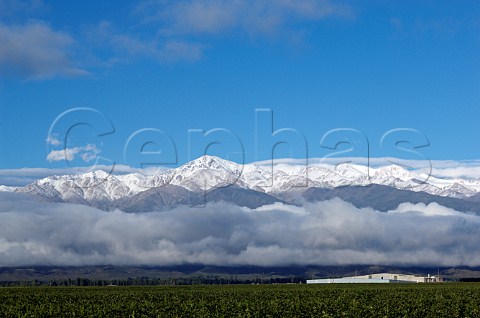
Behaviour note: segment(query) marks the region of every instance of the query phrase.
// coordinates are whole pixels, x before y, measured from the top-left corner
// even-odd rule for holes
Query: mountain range
[[[358,207],[371,207],[380,211],[388,211],[405,202],[427,204],[435,202],[458,211],[480,213],[480,179],[436,178],[396,165],[391,165],[375,168],[349,163],[343,163],[336,166],[318,163],[314,164],[270,164],[263,162],[242,165],[216,157],[206,155],[176,168],[152,175],[136,173],[116,175],[99,170],[81,174],[49,176],[22,187],[14,187],[0,186],[0,191],[10,191],[30,194],[47,201],[74,203],[92,206],[105,210],[120,209],[127,212],[142,212],[168,209],[181,205],[201,206],[209,202],[217,202],[222,201],[241,206],[252,208],[277,202],[285,204],[303,205],[307,202],[327,200],[337,197],[353,204]]]

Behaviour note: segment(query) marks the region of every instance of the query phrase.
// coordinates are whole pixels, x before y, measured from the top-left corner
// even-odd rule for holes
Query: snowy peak
[[[452,197],[457,198],[463,198],[473,196],[476,192],[473,190],[467,188],[459,183],[456,182],[451,185],[444,187],[440,193],[439,191],[439,195]]]
[[[230,161],[214,156],[206,155],[200,157],[189,162],[182,166],[181,168],[188,169],[204,169],[223,170],[227,170],[238,169],[240,165]]]
[[[174,169],[175,175],[179,175],[180,174],[186,177],[197,175],[198,173],[203,171],[212,172],[223,174],[226,176],[236,175],[238,179],[242,173],[243,166],[230,161],[226,160],[213,156],[206,155],[199,158],[189,162],[183,165],[178,168]]]
[[[205,155],[169,172],[168,174],[171,178],[170,184],[181,186],[192,191],[200,191],[232,184],[236,184],[242,187],[246,186],[241,182],[240,178],[242,174],[243,166],[214,156]]]
[[[412,176],[408,170],[400,166],[396,165],[390,165],[388,166],[379,168],[374,170],[373,173],[373,177],[379,179],[393,178],[398,179],[403,181],[412,179]]]

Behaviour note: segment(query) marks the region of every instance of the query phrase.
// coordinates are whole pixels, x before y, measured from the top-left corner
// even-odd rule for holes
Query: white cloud
[[[67,148],[59,150],[51,150],[46,159],[50,162],[59,161],[73,161],[78,154],[84,162],[89,162],[97,158],[97,156],[101,151],[93,144],[89,144],[83,147],[79,147]]]
[[[75,66],[71,56],[71,51],[75,42],[73,38],[66,33],[52,30],[50,26],[44,23],[38,22],[31,22],[24,25],[4,25],[0,23],[0,59],[0,75],[19,77],[29,79],[37,79],[50,78],[56,76],[74,76],[87,75],[86,71]]]
[[[209,204],[204,209],[179,207],[169,211],[133,214],[128,214],[120,211],[106,212],[83,205],[40,203],[23,195],[8,193],[0,193],[0,266],[12,266],[37,264],[54,265],[120,264],[133,265],[172,265],[190,263],[200,263],[214,265],[258,265],[262,266],[295,265],[380,264],[384,265],[435,266],[480,266],[479,230],[480,217],[461,213],[437,205],[405,204],[397,209],[384,214],[369,208],[360,209],[338,199],[295,207],[277,204],[255,209],[242,208],[221,203]]]
[[[51,162],[56,161],[64,161],[64,160],[68,161],[72,161],[75,157],[81,150],[81,148],[79,147],[76,147],[72,148],[67,148],[60,150],[53,150],[48,154],[46,159]]]
[[[425,216],[455,216],[453,215],[460,216],[465,216],[465,214],[461,212],[458,212],[453,209],[440,205],[437,203],[433,202],[427,205],[423,203],[412,204],[410,203],[402,203],[394,210],[389,211],[389,213],[414,213],[413,210],[416,213],[419,213]]]

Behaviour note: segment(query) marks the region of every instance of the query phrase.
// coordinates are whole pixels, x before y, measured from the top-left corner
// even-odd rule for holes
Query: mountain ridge
[[[115,175],[99,170],[86,173],[46,177],[23,187],[0,187],[0,191],[28,193],[53,202],[67,202],[94,206],[107,210],[116,208],[134,210],[135,202],[141,211],[170,207],[183,204],[194,204],[222,201],[253,208],[275,202],[300,205],[304,201],[312,200],[312,193],[323,193],[330,192],[330,195],[319,195],[323,198],[330,198],[335,192],[348,201],[347,190],[337,190],[348,186],[366,193],[362,187],[372,186],[384,186],[390,188],[373,187],[381,192],[392,192],[398,197],[415,197],[415,202],[447,202],[448,206],[456,207],[465,205],[472,211],[471,204],[461,204],[453,199],[469,202],[478,202],[480,197],[480,180],[472,179],[439,179],[409,170],[397,165],[390,165],[377,168],[372,168],[347,162],[334,166],[325,164],[297,165],[283,165],[247,164],[243,165],[213,156],[205,155],[176,168],[155,175],[144,175],[137,173]],[[353,195],[351,201],[358,204],[358,196]],[[408,195],[402,194],[398,191],[408,191]],[[365,199],[372,198],[370,193]]]

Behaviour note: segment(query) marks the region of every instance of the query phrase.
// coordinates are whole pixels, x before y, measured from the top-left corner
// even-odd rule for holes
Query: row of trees
[[[114,279],[110,280],[102,279],[90,279],[86,278],[66,279],[43,281],[36,279],[32,281],[6,281],[0,282],[0,286],[4,287],[25,286],[141,286],[180,285],[217,285],[240,284],[274,284],[297,283],[305,283],[305,278],[299,277],[280,277],[270,278],[258,277],[250,279],[238,278],[237,276],[227,277],[213,277],[194,276],[190,277],[168,278],[158,278],[142,277],[122,279]]]

